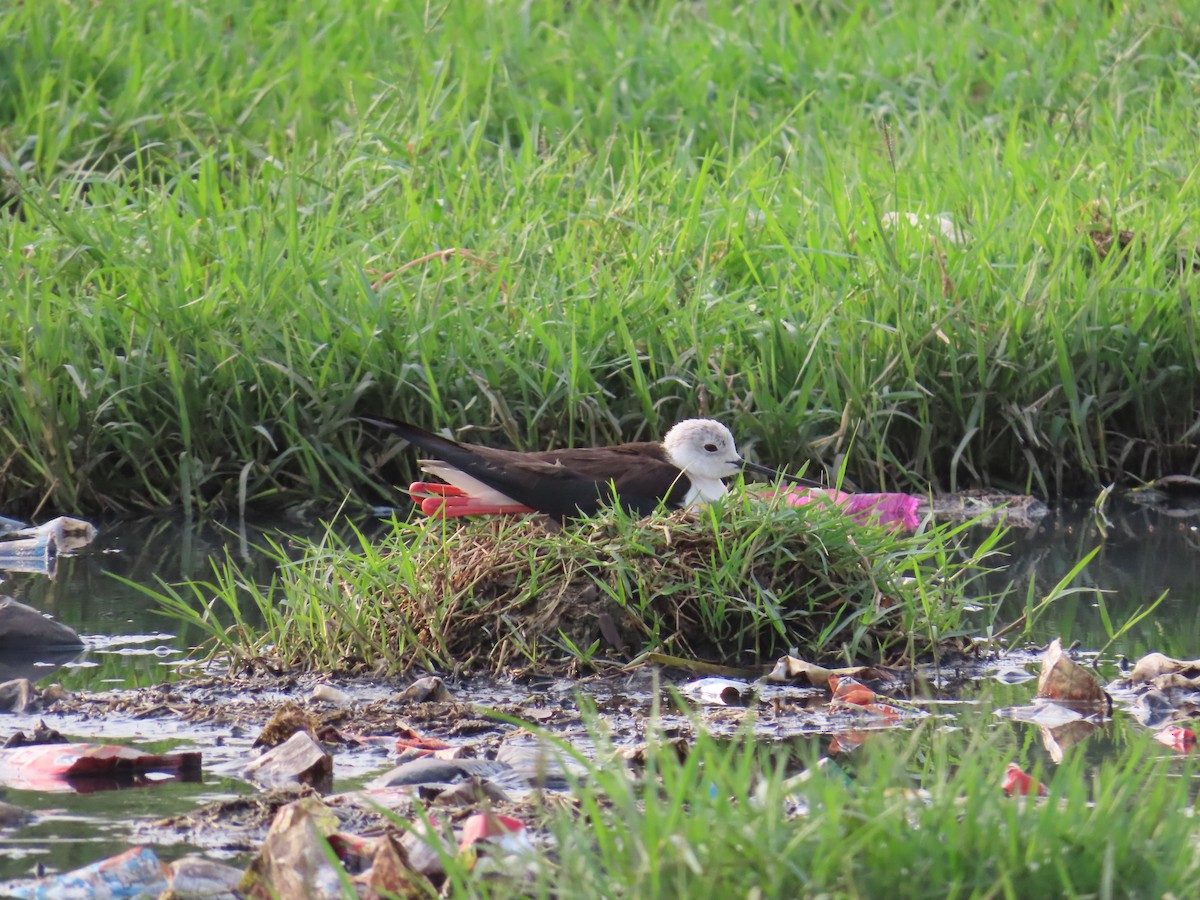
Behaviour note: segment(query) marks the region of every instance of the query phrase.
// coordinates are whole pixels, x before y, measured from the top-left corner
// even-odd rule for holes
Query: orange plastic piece
[[[1190,729],[1183,726],[1173,725],[1163,729],[1154,735],[1156,740],[1179,753],[1190,753],[1196,745],[1196,734]]]
[[[1026,773],[1014,762],[1008,765],[1003,783],[1003,790],[1010,796],[1015,795],[1025,796],[1035,792],[1038,796],[1045,796],[1048,792],[1046,786],[1040,783],[1035,783],[1032,777]]]

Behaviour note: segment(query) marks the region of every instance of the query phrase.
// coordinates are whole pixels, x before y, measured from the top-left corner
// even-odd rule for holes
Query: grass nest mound
[[[837,511],[808,507],[804,513],[760,502],[731,500],[717,506],[636,520],[619,512],[559,527],[539,517],[399,523],[378,558],[388,572],[370,602],[378,602],[378,633],[401,668],[422,663],[492,669],[628,660],[647,650],[729,665],[759,664],[790,650],[812,658],[900,663],[961,637],[959,598],[963,568],[977,568],[976,561],[950,562],[958,529],[934,529],[921,535],[897,535],[882,528],[860,525]]]

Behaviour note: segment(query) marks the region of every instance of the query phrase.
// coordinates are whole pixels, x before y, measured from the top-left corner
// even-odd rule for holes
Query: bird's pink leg
[[[412,498],[420,501],[420,509],[427,516],[444,518],[479,515],[514,515],[535,513],[534,509],[521,504],[493,504],[479,502],[460,489],[451,485],[438,483],[413,482],[409,488],[409,493]]]

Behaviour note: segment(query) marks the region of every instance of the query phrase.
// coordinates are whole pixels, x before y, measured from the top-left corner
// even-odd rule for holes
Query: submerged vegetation
[[[993,484],[1047,495],[1197,468],[1197,163],[1194,152],[1200,25],[1179,3],[956,4],[598,3],[256,2],[136,3],[22,3],[0,14],[0,287],[8,315],[0,340],[0,487],[8,512],[121,510],[182,504],[191,509],[338,500],[376,478],[404,479],[349,422],[355,411],[387,414],[441,427],[486,426],[521,448],[658,436],[678,417],[700,413],[723,419],[763,462],[839,467],[861,488]]]
[[[618,512],[558,528],[535,516],[460,522],[429,519],[394,523],[391,535],[348,546],[331,534],[288,560],[278,547],[279,575],[265,588],[227,562],[212,582],[162,587],[155,595],[174,616],[210,634],[210,648],[235,662],[267,657],[277,666],[391,674],[429,667],[442,671],[562,670],[564,666],[593,668],[654,652],[729,665],[763,665],[789,650],[816,659],[907,664],[959,649],[992,620],[969,617],[966,599],[982,600],[974,584],[1003,532],[997,528],[969,554],[959,555],[963,526],[939,526],[915,537],[859,525],[839,511],[806,506],[803,516],[788,506],[742,498],[701,510],[635,520]]]

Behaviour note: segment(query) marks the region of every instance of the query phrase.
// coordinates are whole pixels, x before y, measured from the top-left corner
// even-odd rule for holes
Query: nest
[[[755,508],[752,515],[740,509],[681,512],[637,520],[617,515],[558,526],[538,517],[420,524],[418,534],[401,538],[396,550],[420,577],[393,581],[387,604],[410,634],[456,665],[497,670],[514,667],[557,668],[567,662],[626,661],[647,650],[729,664],[758,664],[795,648],[817,658],[869,657],[876,662],[905,642],[904,611],[912,609],[896,579],[872,560],[871,541],[864,545],[856,536],[892,542],[911,540],[862,529],[835,513],[824,519]]]

